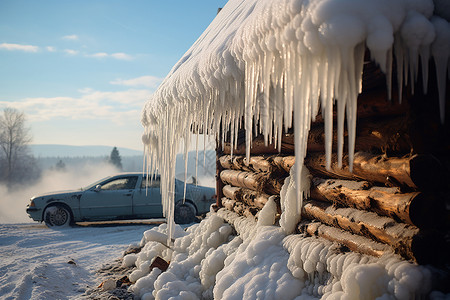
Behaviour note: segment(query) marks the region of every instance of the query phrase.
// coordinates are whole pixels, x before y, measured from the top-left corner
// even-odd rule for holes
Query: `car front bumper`
[[[26,211],[30,218],[31,218],[35,221],[42,221],[42,210],[40,208],[32,207],[27,206]]]

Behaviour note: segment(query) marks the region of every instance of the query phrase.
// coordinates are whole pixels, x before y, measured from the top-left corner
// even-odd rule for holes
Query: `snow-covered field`
[[[107,226],[79,226],[60,229],[50,229],[42,224],[32,222],[16,224],[0,224],[0,299],[76,299],[82,297],[86,290],[99,285],[101,280],[95,275],[98,269],[120,257],[130,244],[140,243],[143,232],[154,226],[146,224]]]

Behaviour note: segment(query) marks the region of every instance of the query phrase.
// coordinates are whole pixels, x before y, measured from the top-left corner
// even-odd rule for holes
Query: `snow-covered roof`
[[[369,49],[373,59],[387,75],[391,78],[394,56],[397,63],[397,80],[401,86],[417,77],[420,61],[427,62],[433,57],[435,61],[441,105],[441,120],[444,116],[446,74],[449,70],[450,40],[450,25],[445,18],[448,13],[448,3],[436,1],[437,7],[443,7],[441,12],[435,13],[433,0],[374,0],[370,1],[350,0],[230,0],[200,37],[173,68],[144,108],[142,122],[145,128],[143,139],[153,169],[157,168],[162,174],[165,211],[169,217],[173,210],[170,194],[174,176],[174,159],[182,139],[187,145],[192,127],[198,128],[213,134],[218,134],[221,127],[231,132],[232,142],[236,136],[240,121],[244,116],[248,156],[251,145],[253,124],[259,122],[261,131],[267,142],[274,138],[276,144],[281,141],[282,127],[294,127],[297,165],[297,175],[301,171],[310,124],[315,117],[320,107],[325,121],[325,150],[330,164],[332,136],[332,109],[336,103],[338,112],[338,157],[342,157],[343,147],[344,114],[349,128],[349,158],[352,165],[356,123],[356,110],[357,96],[361,91],[361,80],[365,48]],[[426,83],[428,68],[426,62],[422,67]],[[386,83],[390,91],[391,80]]]

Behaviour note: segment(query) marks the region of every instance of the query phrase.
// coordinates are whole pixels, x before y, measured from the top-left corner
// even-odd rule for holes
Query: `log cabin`
[[[393,252],[414,263],[448,267],[449,261],[450,218],[449,211],[450,128],[448,63],[450,40],[441,28],[449,29],[449,20],[436,9],[403,7],[397,0],[393,5],[403,13],[390,19],[384,10],[373,11],[390,26],[378,28],[375,21],[364,18],[370,8],[338,9],[332,5],[338,1],[324,1],[324,7],[314,6],[302,1],[292,1],[292,7],[282,1],[233,1],[233,5],[224,8],[199,39],[171,71],[144,110],[142,122],[145,128],[143,138],[151,170],[161,170],[166,217],[173,215],[171,191],[174,175],[173,159],[182,139],[187,152],[191,132],[214,135],[216,143],[216,182],[217,202],[213,210],[230,212],[257,221],[268,202],[276,204],[274,225],[285,229],[287,234],[299,234],[333,242],[343,251],[351,251],[377,257]],[[429,36],[425,34],[413,42],[408,39],[409,22],[416,22],[415,15],[427,25]],[[294,186],[295,202],[292,206],[286,204],[289,185]]]

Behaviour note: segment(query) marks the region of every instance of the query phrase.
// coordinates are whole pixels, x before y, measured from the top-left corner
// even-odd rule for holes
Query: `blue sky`
[[[13,107],[25,112],[35,144],[104,145],[142,149],[141,136],[143,129],[139,121],[143,105],[172,67],[203,32],[216,15],[218,8],[225,6],[226,0],[166,0],[162,1],[146,0],[131,1],[119,0],[26,0],[0,0],[0,108]]]

